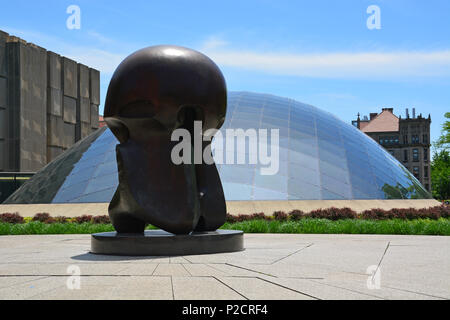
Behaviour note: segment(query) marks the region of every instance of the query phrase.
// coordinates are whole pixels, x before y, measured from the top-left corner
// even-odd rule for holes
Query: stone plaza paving
[[[131,257],[90,255],[90,235],[0,236],[0,299],[175,299],[179,300],[222,299],[230,300],[245,299],[297,299],[301,300],[322,299],[450,299],[450,237],[375,235],[330,235],[246,234],[245,239],[246,250],[242,252],[221,254],[171,257]],[[73,274],[74,270],[80,272],[80,278]],[[375,276],[368,275],[376,270]]]

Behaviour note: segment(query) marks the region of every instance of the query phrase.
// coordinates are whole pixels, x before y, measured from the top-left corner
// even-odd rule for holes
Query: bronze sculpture
[[[220,70],[212,60],[197,51],[177,46],[154,46],[137,51],[125,59],[116,70],[109,85],[105,106],[104,118],[108,126],[120,142],[116,149],[119,177],[119,185],[109,207],[109,214],[114,227],[119,234],[132,233],[143,233],[147,224],[151,224],[171,233],[181,235],[193,232],[214,231],[224,224],[226,216],[226,205],[220,178],[215,164],[199,164],[191,163],[176,165],[171,159],[171,151],[175,144],[171,139],[171,134],[175,129],[184,128],[194,135],[194,121],[201,121],[204,130],[221,127],[225,119],[227,99],[226,83]],[[203,142],[203,148],[207,147],[211,142]]]

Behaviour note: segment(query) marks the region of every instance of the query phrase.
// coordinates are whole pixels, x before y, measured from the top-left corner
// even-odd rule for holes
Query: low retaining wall
[[[341,208],[348,207],[359,213],[365,210],[370,209],[379,208],[387,210],[395,208],[426,208],[440,205],[439,201],[426,199],[428,200],[312,200],[290,201],[227,201],[227,212],[233,215],[244,214],[250,214],[262,212],[269,216],[276,211],[283,211],[287,213],[295,209],[307,212],[318,209],[334,207]],[[24,217],[32,217],[37,213],[48,213],[52,216],[60,216],[73,217],[85,215],[99,216],[108,214],[108,203],[90,203],[80,204],[54,204],[0,205],[0,214],[5,213],[18,213]]]

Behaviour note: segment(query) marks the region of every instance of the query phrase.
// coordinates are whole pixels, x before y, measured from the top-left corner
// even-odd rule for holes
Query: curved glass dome
[[[226,141],[225,130],[230,128],[239,129],[267,129],[270,135],[270,129],[279,129],[279,172],[274,175],[261,175],[260,164],[217,164],[227,200],[307,200],[432,198],[414,176],[377,143],[352,125],[343,122],[333,115],[318,108],[289,99],[266,94],[259,94],[244,92],[229,92],[226,122],[221,130]],[[110,202],[118,183],[115,147],[118,142],[109,129],[102,128],[74,146],[44,168],[12,195],[5,203],[69,203]],[[246,156],[250,153],[247,147]]]

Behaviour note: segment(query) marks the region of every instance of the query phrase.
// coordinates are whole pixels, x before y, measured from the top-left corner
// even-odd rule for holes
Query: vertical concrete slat
[[[90,71],[90,95],[91,103],[97,105],[101,104],[100,103],[100,72],[97,70],[91,68]]]
[[[20,48],[21,44],[17,38],[11,37],[7,39],[6,46],[7,73],[8,75],[8,113],[8,123],[6,145],[5,147],[7,154],[5,166],[5,171],[20,171],[20,125],[20,93],[21,89],[20,76]]]
[[[48,87],[56,89],[61,89],[62,87],[62,63],[60,55],[50,51],[47,52],[48,58],[48,65],[47,69],[48,75]]]
[[[8,91],[7,82],[7,62],[6,41],[8,37],[8,34],[0,31],[0,171],[6,171],[7,154],[6,149],[6,142],[8,138],[7,132],[8,132],[7,126],[8,124],[8,102],[7,89]]]
[[[91,117],[91,125],[92,129],[97,130],[99,127],[99,106],[94,104],[91,104],[90,110],[91,114],[90,119]]]
[[[21,45],[20,58],[21,105],[20,108],[20,121],[21,125],[20,132],[20,170],[34,172],[42,168],[47,162],[46,156],[47,154],[46,146],[47,140],[47,72],[47,54],[46,50],[32,44]]]
[[[64,149],[68,149],[68,148],[72,147],[73,144],[75,144],[75,138],[76,134],[75,129],[76,124],[68,123],[64,122],[63,126],[64,136]]]
[[[77,106],[77,100],[73,98],[67,96],[63,96],[63,109],[64,117],[63,115],[64,122],[74,124],[78,123],[77,122],[76,112]]]
[[[48,130],[47,137],[47,144],[48,146],[57,147],[63,147],[64,145],[64,134],[63,125],[64,123],[61,118],[50,114],[48,114],[47,117]]]
[[[77,109],[77,113],[76,136],[76,141],[85,138],[87,135],[83,123],[90,123],[90,114],[89,110],[90,106],[90,102],[89,98],[90,94],[90,79],[89,81],[90,75],[89,69],[86,65],[78,64],[78,86]]]
[[[7,138],[7,127],[6,129],[7,123],[7,79],[2,77],[0,77],[0,140],[6,140]],[[0,170],[2,169],[1,167]]]
[[[47,164],[53,160],[63,152],[64,139],[63,120],[63,94],[62,90],[63,86],[62,81],[62,65],[61,56],[53,52],[47,51],[47,71],[48,75],[47,90],[48,95],[47,100]]]
[[[75,99],[77,98],[78,88],[78,80],[77,63],[74,61],[63,56],[62,61],[62,72],[63,94],[66,96],[71,97]]]
[[[6,78],[7,76],[7,60],[6,43],[9,36],[7,33],[0,31],[0,76]]]
[[[90,104],[91,102],[90,109],[90,122],[92,130],[91,129],[91,133],[99,128],[99,115],[100,93],[100,71],[90,68]]]
[[[88,98],[90,97],[90,72],[88,67],[84,65],[80,64],[78,64],[78,79],[79,97]]]

